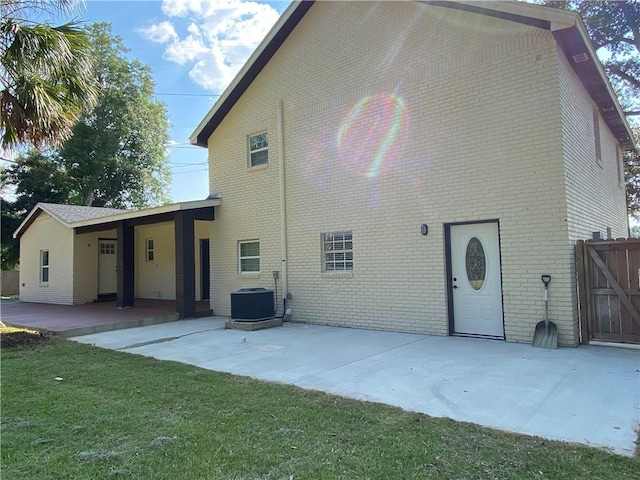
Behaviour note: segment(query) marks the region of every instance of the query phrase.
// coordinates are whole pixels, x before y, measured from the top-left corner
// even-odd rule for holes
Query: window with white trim
[[[251,241],[242,241],[238,242],[239,270],[240,273],[260,273],[260,242],[256,240]]]
[[[155,258],[155,249],[154,240],[152,239],[146,239],[145,242],[145,260],[148,262],[153,262]]]
[[[268,164],[268,136],[266,131],[255,135],[249,136],[249,168]]]
[[[49,250],[40,250],[40,283],[44,284],[48,284],[49,280]]]
[[[322,234],[322,253],[323,257],[322,264],[322,272],[348,272],[353,271],[353,245],[352,232],[348,231],[342,232],[326,233]]]

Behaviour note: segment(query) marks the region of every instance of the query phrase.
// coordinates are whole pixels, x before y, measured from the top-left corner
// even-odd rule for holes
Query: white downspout
[[[277,115],[278,132],[277,139],[279,167],[279,182],[280,204],[281,240],[282,272],[282,295],[285,300],[288,295],[287,258],[287,230],[286,207],[285,169],[284,136],[283,101],[279,100],[278,104]]]

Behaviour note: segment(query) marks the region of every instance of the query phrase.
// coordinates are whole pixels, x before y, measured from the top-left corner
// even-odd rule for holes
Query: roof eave
[[[13,234],[13,238],[18,238],[25,232],[38,216],[40,212],[44,212],[50,215],[58,221],[68,228],[76,228],[104,224],[167,213],[218,206],[222,203],[220,198],[209,198],[204,200],[197,200],[185,202],[181,202],[155,207],[139,210],[111,214],[89,219],[70,222],[66,222],[53,212],[46,208],[46,205],[39,203],[33,208]]]
[[[424,0],[423,3],[488,15],[522,23],[551,31],[558,44],[598,108],[603,118],[624,150],[629,151],[635,150],[633,134],[616,95],[600,62],[581,18],[577,13],[543,6],[511,1],[450,1]],[[587,54],[588,58],[585,62],[576,63],[574,56],[580,53]]]
[[[166,213],[203,208],[219,206],[222,201],[218,198],[210,199],[181,202],[134,211],[127,211],[97,218],[79,221],[68,224],[69,227],[74,228],[96,225],[121,221],[150,216],[159,215]]]
[[[189,139],[192,145],[206,147],[209,137],[273,56],[296,26],[312,6],[313,0],[294,2],[287,8],[232,81],[191,135]]]
[[[625,115],[603,67],[599,60],[583,23],[579,21],[572,27],[552,30],[554,37],[583,85],[587,90],[596,104],[602,117],[616,137],[624,151],[632,151],[636,149],[632,131]],[[587,54],[587,60],[580,61],[581,54]]]
[[[417,2],[491,16],[521,23],[551,31],[574,70],[598,107],[603,118],[614,134],[624,150],[629,151],[635,150],[633,135],[623,111],[593,48],[584,24],[577,13],[512,1],[473,1],[417,0]],[[311,7],[314,0],[294,2],[290,5],[232,82],[198,126],[191,136],[189,141],[194,145],[206,147],[208,139],[271,58]],[[588,54],[589,60],[583,65],[574,63],[573,55],[576,48]]]
[[[59,217],[53,212],[46,208],[46,205],[39,201],[31,210],[15,231],[13,233],[13,238],[16,239],[20,237],[26,230],[38,217],[41,212],[46,213],[64,225],[69,227],[69,224]]]

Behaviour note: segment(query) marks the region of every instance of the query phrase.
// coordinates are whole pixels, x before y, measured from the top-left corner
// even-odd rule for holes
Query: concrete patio
[[[282,327],[251,332],[224,329],[225,317],[208,317],[75,337],[71,340],[130,353],[195,365],[203,368],[288,384],[358,399],[394,405],[404,409],[524,434],[600,447],[629,457],[634,454],[640,417],[640,351],[600,346],[588,346],[550,350],[492,340],[452,337],[441,337],[285,323]]]

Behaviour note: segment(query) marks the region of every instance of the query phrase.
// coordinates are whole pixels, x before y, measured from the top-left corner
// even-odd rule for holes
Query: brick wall
[[[320,2],[316,3],[209,140],[211,193],[221,193],[223,199],[212,226],[212,308],[219,314],[229,314],[229,293],[246,285],[272,287],[271,270],[281,270],[280,226],[277,136],[277,104],[283,100],[284,122],[289,289],[295,319],[305,322],[444,335],[448,333],[444,224],[495,219],[500,222],[505,331],[507,341],[529,342],[543,313],[541,273],[553,275],[550,314],[559,326],[561,344],[576,344],[577,328],[571,280],[572,266],[568,253],[567,198],[564,187],[563,136],[558,53],[551,33],[497,19],[420,4],[348,2]],[[353,273],[338,275],[321,272],[320,233],[352,230],[355,264]],[[237,266],[237,241],[259,238],[261,245],[261,275],[240,275]],[[247,169],[247,136],[265,130],[269,132],[269,166],[254,170]],[[431,227],[427,238],[419,234],[423,222]]]
[[[58,304],[73,304],[73,231],[43,212],[39,216],[20,239],[20,291],[19,296],[21,301]],[[49,282],[45,284],[40,283],[40,250],[49,250]]]

